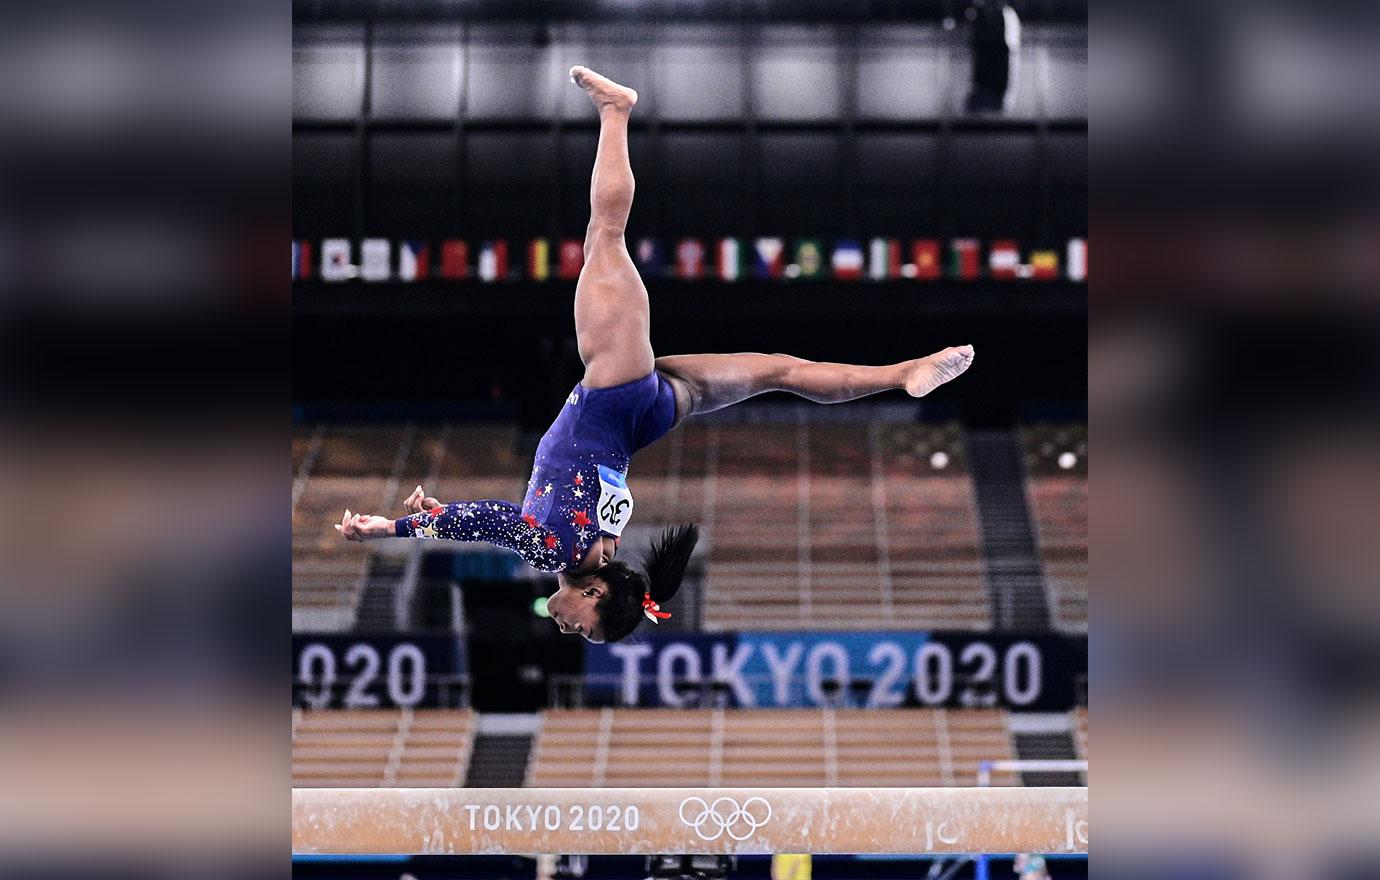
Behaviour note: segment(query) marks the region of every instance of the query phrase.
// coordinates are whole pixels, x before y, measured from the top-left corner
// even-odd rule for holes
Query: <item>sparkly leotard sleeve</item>
[[[527,555],[527,544],[534,543],[529,521],[523,521],[522,512],[513,502],[491,501],[459,501],[406,516],[392,524],[398,538],[445,538],[451,541],[482,541]]]

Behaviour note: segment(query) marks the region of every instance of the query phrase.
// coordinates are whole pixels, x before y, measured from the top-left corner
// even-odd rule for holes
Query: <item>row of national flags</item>
[[[975,238],[901,240],[896,238],[840,239],[829,242],[819,238],[787,239],[766,237],[753,239],[642,238],[630,243],[632,257],[644,279],[718,280],[831,279],[844,281],[1021,279],[1087,281],[1088,246],[1085,238],[1070,238],[1062,248],[1039,246],[1024,248],[1012,238],[983,242]],[[430,241],[367,238],[359,242],[358,254],[350,238],[322,238],[318,258],[311,239],[292,241],[292,279],[336,282],[357,279],[369,282],[442,280],[455,281],[577,280],[584,265],[583,242],[578,239],[533,239],[518,244],[495,238],[471,243],[460,239],[444,239],[434,251]]]

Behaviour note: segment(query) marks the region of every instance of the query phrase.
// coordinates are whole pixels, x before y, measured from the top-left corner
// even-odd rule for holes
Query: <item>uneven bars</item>
[[[1087,788],[1042,787],[1038,788],[871,788],[479,789],[397,788],[351,789],[293,788],[292,847],[296,854],[525,854],[548,853],[616,854],[877,853],[1086,853],[1088,849]]]

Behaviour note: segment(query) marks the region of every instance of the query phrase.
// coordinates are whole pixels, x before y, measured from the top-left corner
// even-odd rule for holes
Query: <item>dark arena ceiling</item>
[[[962,16],[966,8],[993,0],[292,0],[295,22],[406,21],[561,21],[600,20],[647,21],[719,21],[727,19],[816,22],[877,21],[935,21]],[[1023,20],[1031,22],[1087,23],[1087,0],[1008,0]]]

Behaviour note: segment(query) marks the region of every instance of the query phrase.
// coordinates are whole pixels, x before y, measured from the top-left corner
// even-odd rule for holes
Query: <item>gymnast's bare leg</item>
[[[966,371],[975,357],[972,345],[947,348],[926,357],[889,365],[871,366],[809,361],[788,355],[751,353],[673,355],[656,359],[657,369],[679,383],[678,392],[688,396],[687,415],[715,411],[768,391],[785,391],[819,403],[838,403],[890,390],[904,390],[913,397],[922,397]]]
[[[635,184],[628,153],[628,121],[638,93],[580,65],[570,70],[571,79],[588,93],[600,115],[600,134],[591,185],[591,217],[585,240],[585,265],[577,285],[574,308],[578,349],[585,366],[584,386],[591,388],[609,387],[642,378],[656,368],[670,379],[676,390],[678,417],[717,410],[770,390],[786,391],[820,403],[837,403],[897,388],[919,398],[964,372],[974,359],[972,346],[951,347],[926,357],[886,366],[863,366],[809,361],[783,354],[694,354],[655,358],[650,342],[650,311],[647,292],[626,247],[625,231],[632,204]]]
[[[574,307],[578,351],[586,370],[581,384],[588,388],[610,387],[645,377],[654,370],[654,357],[650,340],[650,312],[647,292],[626,247],[624,235],[633,199],[635,185],[628,152],[628,120],[638,97],[636,92],[578,65],[570,70],[571,79],[588,93],[600,116],[600,133],[591,184],[591,216],[584,243],[585,263],[577,284]]]

